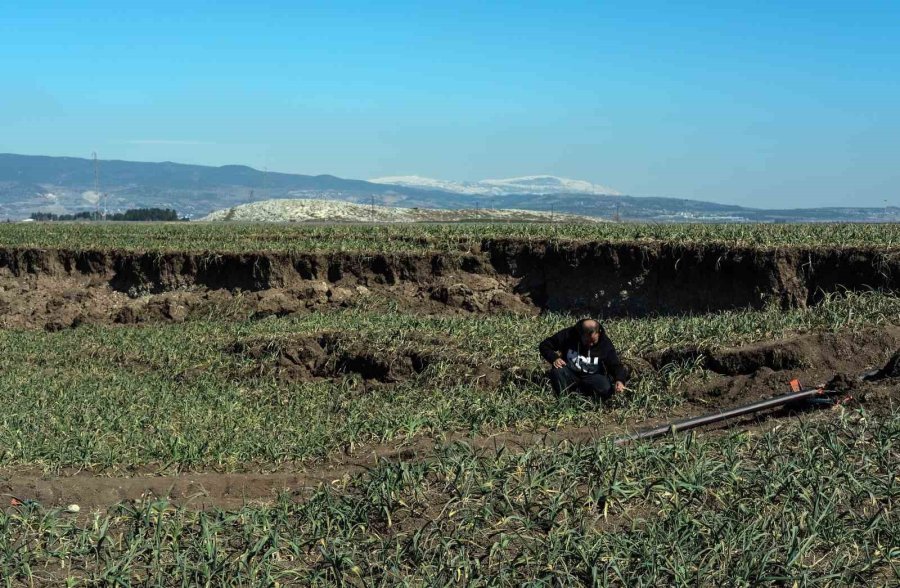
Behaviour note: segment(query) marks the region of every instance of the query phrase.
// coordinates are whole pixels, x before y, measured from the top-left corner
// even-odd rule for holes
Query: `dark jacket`
[[[562,330],[542,341],[539,346],[539,351],[542,357],[551,364],[558,358],[566,360],[568,366],[576,372],[587,373],[598,373],[606,375],[614,381],[626,382],[628,375],[626,368],[619,359],[613,344],[607,336],[604,328],[600,326],[600,335],[597,343],[589,347],[585,347],[582,343],[578,328],[574,326]]]

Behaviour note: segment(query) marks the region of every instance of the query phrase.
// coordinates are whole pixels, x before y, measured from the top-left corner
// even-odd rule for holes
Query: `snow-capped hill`
[[[368,180],[373,183],[388,184],[406,187],[438,190],[460,194],[494,196],[517,194],[553,194],[568,193],[602,195],[620,195],[620,193],[608,187],[581,180],[576,180],[547,175],[539,175],[502,179],[489,179],[476,182],[460,182],[414,176],[393,176]]]
[[[546,194],[567,193],[579,193],[601,195],[620,195],[618,192],[608,187],[581,180],[577,180],[547,175],[536,175],[505,179],[491,179],[483,180],[478,184],[499,188],[508,193]]]
[[[411,176],[394,176],[367,180],[373,183],[394,185],[399,186],[443,191],[461,194],[469,194],[474,195],[487,194],[485,187],[476,182],[459,182],[427,178],[413,175]]]

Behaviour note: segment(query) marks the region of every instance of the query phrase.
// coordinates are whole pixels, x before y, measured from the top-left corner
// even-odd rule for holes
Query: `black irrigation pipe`
[[[836,394],[836,391],[820,388],[812,388],[763,400],[714,413],[673,422],[651,429],[641,431],[614,439],[614,445],[621,445],[639,439],[650,439],[677,432],[691,429],[748,414],[785,405],[797,401]]]

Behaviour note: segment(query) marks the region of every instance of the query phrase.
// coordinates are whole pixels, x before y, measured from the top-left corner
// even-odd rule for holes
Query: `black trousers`
[[[612,393],[612,384],[607,376],[600,374],[586,374],[572,370],[567,365],[560,368],[551,368],[549,375],[552,388],[557,395],[571,391],[578,391],[595,399],[608,399]]]

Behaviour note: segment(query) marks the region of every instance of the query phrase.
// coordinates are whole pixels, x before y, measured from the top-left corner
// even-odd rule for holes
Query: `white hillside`
[[[456,210],[394,207],[361,205],[342,201],[328,201],[305,199],[276,199],[250,203],[214,212],[199,220],[205,221],[286,222],[368,222],[387,223],[481,221],[559,222],[580,223],[592,223],[605,222],[600,218],[566,214],[552,214],[548,212],[509,209],[501,210],[480,209],[476,210]]]
[[[488,179],[475,182],[460,182],[413,176],[393,176],[371,179],[370,182],[408,187],[443,191],[461,194],[474,195],[497,196],[515,194],[555,194],[566,193],[600,195],[621,195],[617,191],[605,186],[585,181],[546,175],[537,175],[503,179]]]

